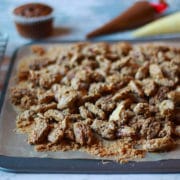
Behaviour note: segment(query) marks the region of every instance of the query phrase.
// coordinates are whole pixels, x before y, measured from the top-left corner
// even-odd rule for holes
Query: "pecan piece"
[[[83,145],[91,145],[93,142],[93,138],[94,140],[93,134],[89,126],[85,124],[84,124],[81,122],[76,122],[78,123],[74,123],[73,128],[75,137],[75,141],[80,144]]]
[[[91,112],[95,115],[99,117],[101,119],[105,119],[106,117],[106,115],[103,110],[102,110],[93,104],[91,103],[85,103],[85,107]]]
[[[143,149],[144,149],[150,152],[165,151],[166,151],[173,148],[175,145],[175,144],[174,140],[170,137],[165,136],[167,137],[153,139],[147,140],[143,145]]]
[[[131,80],[129,84],[129,86],[132,92],[136,93],[141,97],[145,96],[144,95],[144,92],[143,91],[140,83],[138,82],[140,81],[137,81]]]
[[[169,116],[173,114],[175,107],[174,102],[171,100],[164,100],[160,103],[159,108],[160,112],[162,116]]]
[[[50,130],[50,127],[46,119],[41,117],[37,117],[36,119],[35,117],[35,125],[31,132],[28,135],[28,143],[33,144],[39,144],[45,142],[47,137]]]
[[[48,141],[50,141],[52,143],[57,143],[59,142],[63,139],[65,131],[67,127],[67,121],[65,118],[64,120],[59,122],[54,128],[55,129],[52,129],[48,136]]]
[[[66,117],[65,116],[61,111],[54,109],[51,109],[47,110],[44,114],[44,115],[46,118],[51,120],[52,119],[56,121],[64,121],[62,120]]]
[[[104,138],[107,139],[113,139],[115,138],[116,128],[115,124],[112,122],[107,122],[100,120],[94,120],[91,126],[92,129]]]

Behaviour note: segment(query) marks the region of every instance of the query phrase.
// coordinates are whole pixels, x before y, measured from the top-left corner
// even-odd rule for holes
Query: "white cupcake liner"
[[[13,13],[12,12],[12,17],[15,22],[23,24],[29,24],[41,22],[49,20],[54,18],[54,14],[53,12],[50,14],[45,16],[33,17],[27,17],[16,15]]]

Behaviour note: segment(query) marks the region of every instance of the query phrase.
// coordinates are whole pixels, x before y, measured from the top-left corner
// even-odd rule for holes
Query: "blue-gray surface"
[[[56,32],[54,36],[49,39],[54,40],[84,40],[87,33],[96,28],[108,21],[122,12],[136,0],[78,0],[80,1],[72,0],[63,0],[59,1],[51,0],[46,0],[46,3],[54,7],[54,12],[55,20],[54,24],[56,28]],[[15,29],[11,14],[13,8],[21,4],[26,3],[31,1],[23,0],[19,1],[15,0],[2,0],[0,7],[1,16],[0,21],[0,31],[8,33],[10,38],[9,39],[10,42],[8,46],[8,54],[12,52],[14,48],[19,46],[30,41],[19,36]],[[126,32],[122,33],[118,33],[113,35],[105,36],[98,39],[100,40],[112,40],[127,39],[132,38],[130,32]],[[169,1],[171,8],[167,11],[170,12],[179,10],[180,6],[180,0],[168,0]],[[38,2],[44,2],[44,0],[38,0]]]

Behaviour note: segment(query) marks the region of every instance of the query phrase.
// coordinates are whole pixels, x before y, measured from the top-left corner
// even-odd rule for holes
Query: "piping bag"
[[[174,13],[170,15],[160,18],[159,19],[148,24],[144,26],[139,28],[133,32],[133,36],[136,37],[141,37],[157,35],[164,34],[180,33],[180,11],[175,13]]]
[[[115,18],[101,27],[93,31],[86,35],[87,38],[93,38],[99,36],[110,34],[122,31],[129,30],[136,28],[152,21],[156,19],[166,10],[168,6],[166,2],[162,0],[161,0],[157,3],[151,3],[147,1],[139,1],[134,4],[130,7],[124,12],[120,15]]]

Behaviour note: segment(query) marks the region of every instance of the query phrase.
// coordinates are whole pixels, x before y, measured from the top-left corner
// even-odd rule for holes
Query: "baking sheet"
[[[14,133],[15,127],[15,122],[16,112],[14,111],[9,98],[9,89],[14,83],[14,77],[16,72],[16,68],[19,60],[20,59],[24,56],[29,54],[30,52],[30,46],[25,46],[21,48],[20,48],[18,52],[16,57],[14,66],[10,79],[6,95],[4,100],[4,104],[2,110],[2,112],[0,118],[0,155],[2,155],[14,157],[38,157],[45,158],[66,159],[101,159],[96,157],[95,157],[83,152],[70,152],[72,151],[64,152],[36,152],[33,147],[28,144],[27,145],[26,138],[28,138],[24,135]],[[174,150],[171,151],[167,153],[148,153],[146,157],[140,161],[155,161],[159,160],[176,159],[180,159],[180,143],[178,143],[178,147]],[[172,43],[168,42],[169,45],[172,45],[179,46],[179,43],[175,43],[171,44]],[[46,47],[53,45],[51,44],[40,44]]]

